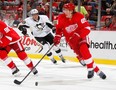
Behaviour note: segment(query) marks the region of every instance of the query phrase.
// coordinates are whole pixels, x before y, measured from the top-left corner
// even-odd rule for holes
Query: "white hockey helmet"
[[[38,14],[39,13],[37,9],[32,9],[31,11],[31,15],[36,14]]]

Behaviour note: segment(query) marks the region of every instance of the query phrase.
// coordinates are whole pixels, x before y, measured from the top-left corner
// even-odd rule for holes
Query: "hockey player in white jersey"
[[[31,31],[31,32],[37,41],[41,43],[42,45],[46,45],[49,49],[51,44],[52,46],[54,37],[53,34],[50,32],[52,31],[54,27],[52,23],[53,22],[50,22],[49,18],[45,15],[38,15],[38,10],[36,9],[32,9],[31,11],[31,15],[33,15],[25,19],[23,24],[22,26],[21,24],[19,28],[20,30],[23,29],[23,25],[30,26],[29,27]],[[54,48],[53,48],[58,55],[62,61],[63,62],[65,63],[65,60],[61,52],[61,49],[58,47],[54,46]],[[54,59],[52,52],[49,52],[47,55],[54,64],[58,62]],[[26,29],[22,30],[24,35],[25,33],[26,35],[27,30],[26,32]]]

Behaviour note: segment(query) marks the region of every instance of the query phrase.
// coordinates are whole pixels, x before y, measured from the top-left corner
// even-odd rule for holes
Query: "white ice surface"
[[[11,71],[10,69],[3,64],[3,62],[0,62],[0,90],[116,90],[116,66],[104,65],[98,65],[103,72],[107,75],[107,79],[105,80],[103,80],[96,75],[96,72],[94,78],[90,80],[88,80],[86,76],[87,76],[87,71],[85,67],[83,67],[78,63],[71,62],[67,61],[65,64],[60,61],[59,60],[57,65],[54,64],[50,61],[42,60],[38,66],[37,67],[37,68],[39,72],[38,76],[34,76],[32,73],[20,84],[22,85],[17,85],[12,82],[16,79],[20,81],[26,76],[29,71],[29,69],[25,66],[23,62],[16,58],[13,58],[13,59],[17,66],[20,70],[21,74],[21,76],[17,77],[12,76]],[[37,63],[39,59],[38,60],[34,60],[33,58],[34,65]],[[35,86],[35,82],[38,82],[38,86]]]

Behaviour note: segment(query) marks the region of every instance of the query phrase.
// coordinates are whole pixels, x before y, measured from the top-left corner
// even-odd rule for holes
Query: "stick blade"
[[[22,82],[15,79],[14,82],[15,84],[20,85],[21,83]]]

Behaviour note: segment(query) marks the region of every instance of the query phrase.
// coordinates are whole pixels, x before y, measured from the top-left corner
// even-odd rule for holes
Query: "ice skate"
[[[18,68],[16,66],[16,68],[12,73],[12,75],[16,76],[20,76],[21,74]]]
[[[98,75],[101,77],[99,78],[106,79],[106,75],[101,71]]]
[[[92,78],[94,75],[94,70],[90,70],[92,71],[88,71],[88,76],[87,74],[88,79]]]
[[[55,65],[57,62],[53,57],[51,60]]]
[[[61,56],[63,55],[59,56],[63,63],[65,63],[66,62],[63,56]]]

